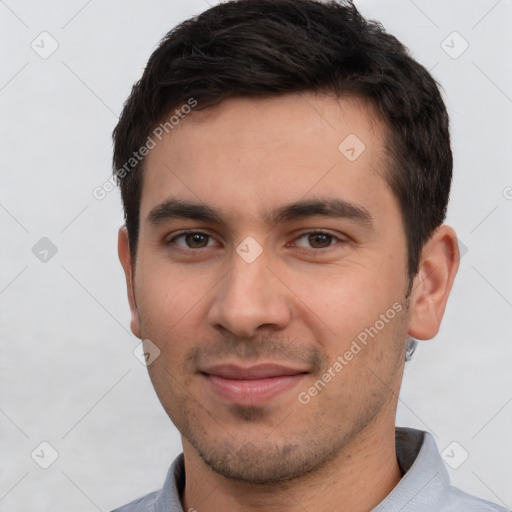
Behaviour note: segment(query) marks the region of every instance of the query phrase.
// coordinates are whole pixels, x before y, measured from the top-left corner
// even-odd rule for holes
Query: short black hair
[[[408,247],[408,271],[411,279],[417,272],[422,247],[445,218],[452,177],[452,154],[450,144],[448,115],[437,84],[427,70],[412,58],[402,43],[386,32],[380,23],[364,19],[351,1],[291,0],[232,0],[215,6],[179,24],[164,37],[150,58],[141,79],[134,85],[113,134],[114,146],[113,166],[120,186],[132,258],[136,257],[144,159],[135,160],[131,156],[143,147],[152,131],[178,107],[191,105],[191,98],[200,110],[237,96],[252,97],[307,92],[331,94],[336,97],[353,96],[367,100],[384,122],[388,163],[385,176],[400,206]]]

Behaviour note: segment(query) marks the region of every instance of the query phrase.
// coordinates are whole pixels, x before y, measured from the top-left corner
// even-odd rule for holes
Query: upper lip
[[[305,370],[283,366],[278,364],[261,364],[248,367],[244,367],[232,364],[221,364],[207,367],[201,370],[201,373],[220,377],[228,379],[239,380],[253,380],[285,376],[297,375],[307,373]]]

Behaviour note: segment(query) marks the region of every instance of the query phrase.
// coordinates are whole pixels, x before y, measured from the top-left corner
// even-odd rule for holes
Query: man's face
[[[406,243],[398,202],[383,177],[387,162],[384,152],[383,127],[359,101],[293,94],[266,99],[230,99],[213,108],[191,113],[151,151],[146,160],[140,214],[140,232],[135,274],[132,330],[143,339],[148,339],[162,351],[148,370],[162,405],[183,436],[185,452],[195,450],[211,469],[227,477],[261,483],[290,479],[320,467],[340,456],[350,454],[350,445],[361,433],[394,423],[396,402],[403,369],[408,316],[404,294],[408,286]]]

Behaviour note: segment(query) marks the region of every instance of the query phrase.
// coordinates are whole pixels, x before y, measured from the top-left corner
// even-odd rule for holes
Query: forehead
[[[289,94],[265,98],[231,98],[213,107],[192,112],[159,141],[146,158],[144,169],[141,215],[142,221],[152,207],[171,196],[208,204],[238,218],[244,215],[261,216],[266,207],[273,208],[305,198],[336,196],[352,201],[356,200],[368,204],[377,204],[381,196],[391,193],[383,177],[386,159],[384,148],[383,125],[367,104],[357,98],[344,99],[308,94]]]

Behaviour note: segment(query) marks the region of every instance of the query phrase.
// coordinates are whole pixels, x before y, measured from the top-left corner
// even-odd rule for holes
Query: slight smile
[[[244,367],[228,364],[210,366],[199,373],[207,380],[210,387],[217,395],[230,402],[239,405],[260,405],[285,392],[296,386],[308,372],[301,369],[290,368],[274,364],[262,364],[250,367]]]

